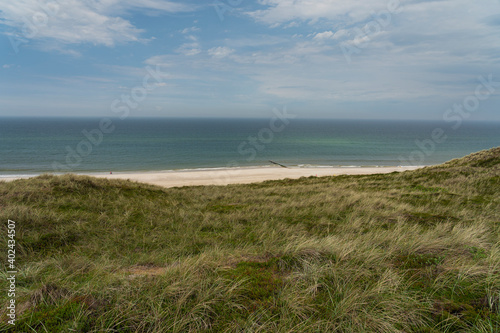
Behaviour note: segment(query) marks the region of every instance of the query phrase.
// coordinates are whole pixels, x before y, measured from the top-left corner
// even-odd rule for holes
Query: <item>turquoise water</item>
[[[0,176],[37,174],[47,172],[81,172],[144,171],[269,165],[269,160],[292,166],[350,166],[427,165],[440,163],[484,149],[500,146],[500,123],[465,122],[457,129],[453,129],[451,124],[443,122],[343,120],[317,120],[291,119],[288,124],[277,122],[271,123],[269,119],[112,119],[106,134],[99,127],[100,119],[59,119],[49,118],[37,119],[3,118],[0,122]],[[433,139],[432,133],[438,128],[441,132],[440,140]],[[91,134],[84,136],[84,130]]]

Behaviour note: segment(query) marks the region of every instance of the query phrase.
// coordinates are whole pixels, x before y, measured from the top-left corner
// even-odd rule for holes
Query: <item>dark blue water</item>
[[[42,119],[0,118],[0,176],[35,174],[46,172],[92,172],[164,170],[268,165],[271,160],[287,165],[316,166],[430,165],[440,163],[484,149],[500,146],[500,123],[465,122],[457,129],[444,122],[346,120],[289,120],[289,125],[281,122],[270,123],[270,119],[261,120],[247,119],[113,119],[107,134],[98,128],[100,119]],[[432,133],[436,130],[443,135],[433,137]],[[92,134],[85,137],[83,130]]]

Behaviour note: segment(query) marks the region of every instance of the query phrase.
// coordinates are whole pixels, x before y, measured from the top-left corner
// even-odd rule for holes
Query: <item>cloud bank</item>
[[[130,11],[143,11],[147,14],[152,12],[159,13],[164,12],[173,13],[194,10],[190,6],[169,1],[153,0],[126,0],[122,1],[116,0],[92,0],[86,1],[74,0],[41,1],[37,0],[0,0],[0,22],[14,30],[9,33],[25,39],[46,39],[53,43],[72,44],[90,43],[96,45],[113,46],[118,43],[139,41],[142,30],[136,27],[129,21],[123,17]]]

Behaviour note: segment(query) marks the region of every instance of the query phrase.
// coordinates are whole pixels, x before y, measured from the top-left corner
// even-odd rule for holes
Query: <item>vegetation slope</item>
[[[15,326],[6,324],[7,292],[0,294],[1,331],[16,332],[400,332],[500,332],[500,147],[438,165],[410,172],[361,176],[314,177],[243,185],[186,187],[169,189],[126,181],[101,179],[71,175],[58,176],[44,175],[31,179],[0,183],[1,248],[5,250],[1,280],[7,285],[7,219],[16,220],[17,318]]]

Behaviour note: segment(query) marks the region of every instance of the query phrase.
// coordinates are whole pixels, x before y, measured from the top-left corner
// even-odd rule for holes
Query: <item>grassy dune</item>
[[[16,332],[381,332],[500,332],[500,147],[440,165],[410,172],[364,176],[313,177],[245,185],[189,187],[166,189],[132,182],[68,175],[58,177],[45,175],[32,179],[0,184],[1,248],[7,250],[7,218],[17,222],[17,320],[15,328],[6,324],[7,292],[1,294],[1,331]]]

